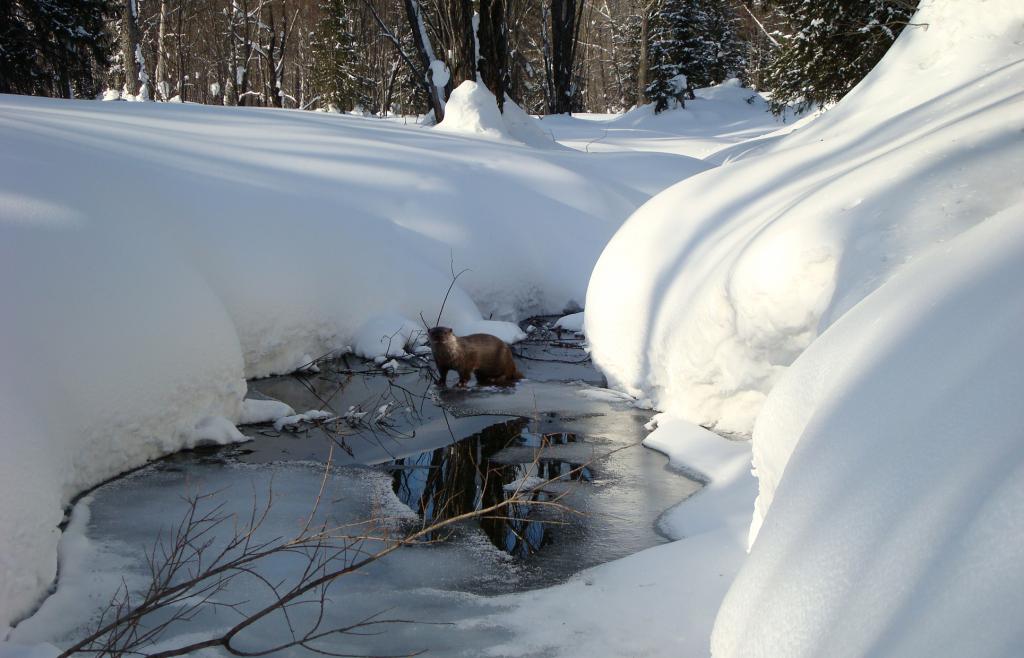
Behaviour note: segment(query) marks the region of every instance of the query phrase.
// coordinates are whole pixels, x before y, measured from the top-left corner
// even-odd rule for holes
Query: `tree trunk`
[[[447,0],[445,6],[446,18],[446,28],[449,45],[448,50],[449,58],[448,65],[451,75],[447,89],[448,94],[463,81],[470,80],[475,80],[477,76],[477,65],[476,58],[477,46],[474,34],[473,23],[473,0]]]
[[[140,68],[138,60],[140,45],[140,35],[137,20],[137,0],[124,0],[122,11],[122,55],[125,77],[124,93],[135,97],[139,95],[140,87]]]
[[[508,65],[508,47],[505,4],[505,0],[480,0],[480,25],[478,33],[481,57],[477,64],[481,79],[490,91],[495,95],[499,110],[503,111]]]
[[[176,86],[177,92],[183,102],[188,100],[186,92],[185,81],[185,57],[183,44],[184,24],[185,5],[183,4],[178,7],[178,16],[175,40],[176,44],[177,66],[177,82]],[[198,85],[198,79],[193,82]]]
[[[281,86],[281,74],[284,55],[284,48],[287,31],[287,7],[285,6],[282,12],[282,23],[280,41],[278,41],[275,19],[274,4],[270,2],[268,23],[269,37],[269,44],[266,51],[267,55],[267,77],[266,88],[271,101],[267,104],[276,107],[282,107]]]
[[[166,30],[168,18],[167,13],[167,0],[160,0],[158,37],[156,45],[156,62],[155,75],[157,91],[161,100],[166,101],[169,99],[169,93],[170,89],[166,74],[167,62],[166,43],[165,45]]]
[[[230,48],[229,69],[227,79],[227,88],[224,95],[224,104],[233,106],[245,105],[249,79],[248,66],[252,48],[251,36],[249,31],[248,0],[230,0],[230,7],[228,37],[230,41]]]
[[[637,75],[637,99],[636,104],[639,105],[647,101],[646,90],[648,83],[648,51],[649,29],[649,21],[650,7],[644,7],[641,19],[640,42],[638,46],[640,50],[639,55],[639,63]]]
[[[436,60],[422,16],[422,10],[417,0],[404,0],[406,12],[418,57],[425,78],[426,88],[434,114],[436,124],[440,123],[444,116],[444,98],[443,86],[439,89],[434,82],[434,71],[432,64]]]
[[[578,13],[582,6],[583,0],[579,0],[579,7],[576,0],[550,0],[551,14],[551,58],[552,82],[550,111],[557,114],[571,112],[573,105],[572,77],[575,60],[575,47],[578,36],[580,17]]]

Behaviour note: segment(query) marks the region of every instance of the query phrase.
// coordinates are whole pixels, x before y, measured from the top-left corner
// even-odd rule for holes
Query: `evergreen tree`
[[[904,0],[817,0],[811,3],[804,0],[774,0],[774,13],[786,28],[779,36],[781,47],[773,62],[766,68],[762,87],[772,95],[771,103],[773,112],[778,113],[794,103],[801,110],[838,101],[860,81],[880,60],[913,14],[915,4]]]
[[[618,94],[617,110],[624,110],[641,102],[638,98],[638,74],[640,67],[640,56],[642,39],[641,16],[636,13],[628,13],[619,24],[612,24],[611,46],[612,56],[609,61],[612,76],[615,81]]]
[[[741,23],[737,14],[723,2],[719,1],[706,4],[704,31],[706,44],[705,57],[705,67],[706,79],[700,81],[696,86],[707,86],[720,83],[732,77],[742,77],[746,68],[748,44],[740,37]]]
[[[341,111],[350,111],[357,107],[367,108],[372,105],[370,91],[373,83],[367,77],[360,47],[354,33],[352,18],[347,0],[326,0],[320,4],[322,16],[317,26],[311,46],[313,51],[312,79],[322,107],[333,107]]]
[[[693,99],[693,89],[712,85],[740,72],[743,64],[743,45],[737,36],[736,17],[722,0],[661,0],[651,19],[648,64],[649,83],[646,90],[647,98],[654,102],[656,113],[685,103],[685,99]]]
[[[0,92],[65,97],[94,97],[98,90],[97,81],[110,60],[112,45],[105,29],[105,22],[116,11],[110,0],[0,0]]]

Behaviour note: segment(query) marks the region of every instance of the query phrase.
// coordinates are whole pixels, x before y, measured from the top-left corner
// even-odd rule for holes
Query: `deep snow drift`
[[[1024,123],[1024,6],[1014,0],[928,1],[878,67],[843,102],[793,133],[729,152],[726,164],[668,189],[631,217],[601,256],[588,290],[585,327],[596,360],[614,384],[672,414],[738,434],[752,434],[759,493],[750,537],[757,539],[717,618],[712,645],[714,655],[1018,655],[1024,648],[1017,612],[1024,603],[1024,544],[1020,393],[1024,388],[1024,294]]]
[[[846,99],[814,122],[745,156],[674,186],[642,207],[615,236],[595,267],[587,298],[587,330],[597,363],[619,387],[638,396],[649,396],[656,407],[726,431],[748,434],[765,399],[781,372],[827,327],[909,261],[1020,199],[1024,135],[1021,131],[1022,100],[1020,24],[1006,17],[1018,4],[991,1],[964,25],[956,12],[969,10],[937,4],[920,18],[931,27],[910,28],[880,65]]]
[[[857,656],[1010,656],[1024,653],[1020,611],[1024,606],[1024,411],[1019,400],[1024,387],[1024,204],[1019,204],[969,230],[909,266],[841,318],[799,358],[772,393],[755,431],[754,446],[761,486],[760,513],[775,497],[751,552],[720,611],[713,638],[714,655]]]
[[[479,94],[467,88],[465,102],[448,105],[452,124],[440,130],[388,121],[317,113],[167,104],[72,101],[0,96],[0,303],[7,312],[0,328],[0,416],[4,418],[0,475],[0,629],[31,609],[54,578],[61,507],[84,488],[144,461],[197,442],[237,440],[230,423],[268,413],[268,409],[243,408],[244,378],[289,371],[329,351],[350,347],[360,355],[402,354],[419,326],[419,312],[433,322],[453,271],[469,268],[451,294],[441,321],[462,333],[487,331],[512,341],[521,334],[509,320],[540,311],[555,312],[581,303],[593,265],[610,236],[635,208],[666,186],[711,166],[693,158],[665,153],[580,153],[555,145],[514,107],[501,121],[510,136],[544,136],[544,150],[515,140],[477,135],[463,120],[481,109]]]

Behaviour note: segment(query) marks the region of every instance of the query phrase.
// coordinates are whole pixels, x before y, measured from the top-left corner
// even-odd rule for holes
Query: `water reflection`
[[[559,526],[571,520],[572,494],[578,485],[593,481],[592,463],[561,460],[551,448],[583,442],[576,434],[568,432],[536,433],[528,431],[529,419],[517,418],[490,426],[458,443],[394,461],[385,467],[392,471],[393,490],[401,500],[420,515],[425,525],[495,505],[515,495],[524,501],[502,509],[497,515],[478,518],[477,523],[495,546],[517,557],[528,557],[554,541]],[[506,451],[517,447],[524,460],[517,463],[492,459],[500,452]],[[530,503],[525,501],[564,503],[570,510]]]

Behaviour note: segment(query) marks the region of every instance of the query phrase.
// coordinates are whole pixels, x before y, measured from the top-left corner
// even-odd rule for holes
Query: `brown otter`
[[[524,377],[514,363],[511,351],[507,344],[495,336],[487,334],[473,334],[461,337],[455,336],[451,328],[438,326],[429,330],[428,335],[431,349],[439,370],[441,387],[445,387],[448,373],[452,369],[459,373],[458,387],[466,387],[471,374],[475,372],[478,385],[510,386]]]

